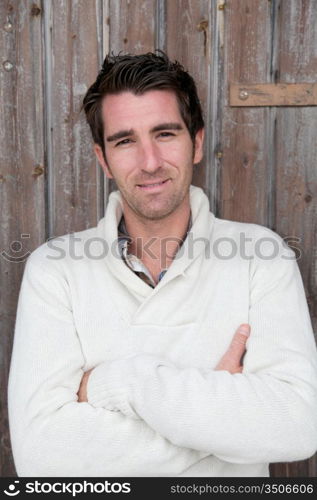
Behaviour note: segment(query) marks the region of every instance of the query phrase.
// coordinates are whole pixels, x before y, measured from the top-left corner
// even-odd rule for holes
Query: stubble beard
[[[173,193],[173,195],[168,198],[166,197],[160,197],[160,201],[157,205],[153,199],[151,202],[146,202],[135,197],[127,197],[121,192],[122,195],[132,211],[139,217],[145,220],[149,220],[153,221],[157,220],[161,220],[167,217],[171,214],[176,211],[183,201],[188,191],[183,191],[180,193]]]
[[[188,176],[185,183],[169,195],[156,194],[142,196],[144,193],[133,194],[118,183],[117,182],[118,188],[125,202],[136,215],[143,220],[147,220],[156,221],[161,220],[167,217],[177,210],[184,201],[185,197],[188,195],[191,182],[192,176]]]
[[[125,202],[134,213],[140,218],[144,220],[158,221],[164,219],[177,210],[177,209],[183,202],[185,198],[189,193],[190,186],[192,181],[193,173],[193,163],[191,166],[187,165],[188,171],[181,185],[169,196],[158,193],[157,195],[153,194],[148,197],[148,201],[146,201],[146,197],[141,198],[143,193],[137,193],[138,188],[134,184],[130,190],[123,185],[113,176],[113,178],[116,183],[120,193]],[[160,178],[170,178],[172,183],[178,181],[167,173],[165,175],[160,174]],[[111,174],[113,174],[108,163],[108,168]],[[158,201],[156,205],[160,206],[155,206],[155,197]],[[134,189],[135,194],[132,193]]]

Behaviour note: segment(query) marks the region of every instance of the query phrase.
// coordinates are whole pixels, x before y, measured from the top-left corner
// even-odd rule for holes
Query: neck
[[[123,213],[127,230],[132,240],[129,249],[130,252],[137,256],[149,267],[160,270],[169,267],[174,257],[181,245],[187,230],[190,218],[190,210],[189,193],[181,205],[175,211],[163,218],[158,220],[151,220],[141,216],[133,211],[124,202],[123,209]]]

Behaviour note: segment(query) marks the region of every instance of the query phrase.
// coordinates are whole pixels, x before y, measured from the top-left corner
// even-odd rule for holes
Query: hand
[[[232,374],[237,373],[241,373],[243,369],[241,362],[242,357],[246,351],[246,342],[249,336],[250,332],[250,326],[247,324],[241,324],[237,330],[228,349],[217,365],[215,370],[223,370],[228,371]],[[82,378],[79,389],[77,394],[78,398],[78,402],[88,402],[87,395],[87,385],[89,376],[92,370],[85,372]]]
[[[85,372],[81,380],[80,386],[77,394],[78,398],[78,402],[88,402],[87,395],[87,384],[89,376],[92,370],[92,369],[86,372]]]
[[[243,366],[241,360],[242,357],[246,351],[246,343],[248,338],[250,334],[250,325],[246,324],[241,324],[237,330],[228,349],[217,365],[215,370],[224,370],[228,371],[232,374],[241,373],[243,369]]]

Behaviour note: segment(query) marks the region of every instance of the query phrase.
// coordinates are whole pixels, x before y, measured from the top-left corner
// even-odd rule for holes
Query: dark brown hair
[[[199,100],[195,83],[192,77],[178,61],[172,62],[163,51],[157,51],[157,53],[148,53],[140,55],[121,54],[117,55],[107,55],[95,82],[89,88],[83,100],[83,108],[95,142],[100,146],[105,156],[104,131],[101,108],[103,97],[108,94],[115,94],[125,91],[130,91],[137,95],[153,89],[171,90],[175,92],[178,102],[181,115],[187,127],[194,144],[197,131],[204,127],[201,106]]]

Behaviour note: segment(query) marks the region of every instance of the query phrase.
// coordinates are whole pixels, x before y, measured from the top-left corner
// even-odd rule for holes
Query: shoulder
[[[87,253],[87,248],[94,245],[100,238],[98,237],[97,226],[89,229],[77,232],[67,234],[49,239],[33,251],[29,256],[27,260],[27,268],[35,268],[48,274],[59,275],[67,268],[73,265],[80,260],[84,260]]]
[[[241,257],[246,256],[250,256],[254,262],[279,260],[283,258],[295,260],[295,253],[287,243],[287,238],[283,238],[278,234],[272,230],[264,226],[258,224],[238,222],[223,219],[215,218],[213,236],[213,241],[219,246],[223,240],[229,246],[233,246],[238,250]]]
[[[280,239],[280,236],[272,230],[267,227],[258,224],[241,222],[234,221],[226,219],[222,219],[215,217],[215,229],[218,235],[230,235],[238,237],[243,234],[249,237],[271,237],[275,238]]]

